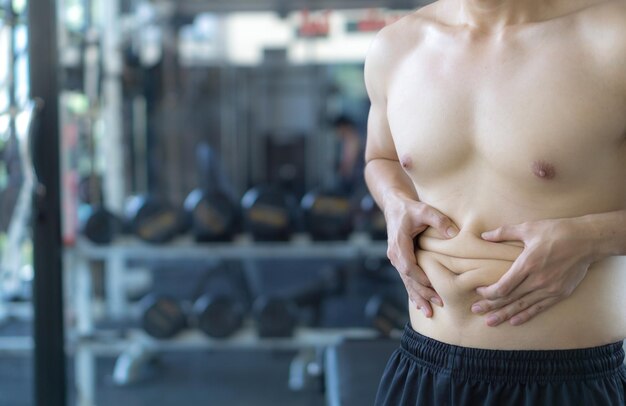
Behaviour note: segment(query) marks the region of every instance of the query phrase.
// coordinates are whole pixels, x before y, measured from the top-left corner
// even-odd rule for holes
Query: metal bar
[[[94,406],[95,404],[96,381],[95,370],[96,366],[95,361],[95,355],[93,349],[88,346],[80,345],[75,354],[76,375],[77,403],[78,406]]]
[[[112,252],[105,261],[105,273],[106,293],[109,315],[115,320],[119,320],[123,318],[127,312],[126,288],[125,279],[125,265],[124,257],[118,252]]]
[[[94,330],[92,299],[92,290],[93,292],[91,270],[87,261],[80,256],[76,256],[75,267],[76,282],[74,296],[74,308],[76,312],[76,333],[82,337],[88,337],[92,335]],[[76,372],[74,386],[76,390],[77,402],[79,406],[91,406],[94,404],[95,392],[95,364],[94,355],[92,349],[82,346],[78,346],[74,352],[74,363]]]
[[[36,137],[33,161],[40,184],[33,199],[33,227],[34,267],[35,273],[33,285],[34,329],[35,350],[34,355],[34,374],[35,404],[42,406],[61,406],[66,404],[66,370],[64,344],[62,254],[60,194],[58,80],[56,0],[30,0],[27,5],[28,25],[31,98],[41,98],[45,104],[42,110],[33,136]]]
[[[77,256],[75,273],[76,279],[75,292],[73,293],[75,302],[74,305],[76,313],[76,329],[79,334],[84,335],[89,335],[93,333],[94,328],[92,314],[92,284],[91,271],[88,263],[83,257]]]
[[[122,240],[110,246],[98,246],[81,239],[77,244],[77,254],[86,258],[108,260],[113,255],[119,255],[127,259],[138,259],[163,260],[184,258],[189,259],[204,259],[214,257],[220,257],[226,259],[255,258],[259,259],[284,258],[322,258],[349,259],[359,256],[368,256],[385,257],[387,246],[384,242],[372,243],[358,240],[343,242],[324,242],[296,241],[284,243],[237,242],[233,243],[197,244],[189,240],[181,240],[177,242],[161,246],[142,243],[135,239]]]
[[[220,339],[212,339],[197,331],[188,331],[171,340],[157,340],[148,336],[140,330],[129,330],[125,338],[101,338],[97,337],[79,338],[77,344],[79,348],[90,348],[94,355],[117,355],[134,345],[140,345],[152,351],[189,351],[211,349],[211,350],[248,349],[277,350],[309,348],[334,345],[346,339],[373,339],[380,336],[379,332],[370,328],[327,328],[323,329],[303,327],[296,329],[293,337],[281,338],[259,338],[253,326],[249,325],[244,328],[234,336],[226,340]],[[394,332],[394,337],[398,337],[398,332]]]

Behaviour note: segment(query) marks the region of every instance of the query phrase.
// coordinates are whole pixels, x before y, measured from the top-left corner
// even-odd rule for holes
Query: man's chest
[[[524,180],[539,164],[557,168],[560,179],[584,177],[582,161],[592,166],[610,158],[607,154],[614,153],[624,137],[626,117],[623,99],[592,67],[582,50],[571,45],[539,43],[536,48],[511,49],[488,55],[455,49],[448,52],[425,48],[398,64],[388,90],[388,119],[399,157],[409,157],[419,175],[432,178],[465,168],[467,163],[479,160],[497,170],[504,170]]]

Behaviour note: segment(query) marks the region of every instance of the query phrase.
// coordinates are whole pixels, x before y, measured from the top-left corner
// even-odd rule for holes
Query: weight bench
[[[380,380],[386,365],[393,351],[399,347],[399,340],[382,338],[371,340],[346,340],[334,346],[328,348],[325,355],[325,377],[326,401],[328,406],[358,406],[373,405]]]

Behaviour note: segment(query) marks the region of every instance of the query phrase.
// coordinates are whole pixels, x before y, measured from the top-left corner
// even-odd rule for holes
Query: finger
[[[494,230],[488,231],[481,234],[481,238],[485,240],[494,242],[509,241],[523,241],[523,236],[520,229],[519,225],[505,225]]]
[[[510,325],[517,326],[525,323],[540,313],[552,306],[559,301],[557,297],[551,297],[537,303],[529,307],[525,310],[517,314],[510,319]]]
[[[398,271],[403,275],[407,276],[408,278],[416,280],[419,284],[425,287],[432,287],[431,283],[424,271],[417,265],[413,240],[407,237],[403,236],[398,238],[397,245],[398,249],[393,256],[395,257],[392,262]],[[434,295],[440,300],[442,299],[434,292]],[[430,296],[425,298],[428,298],[426,299],[430,300]]]
[[[432,303],[442,307],[443,303],[440,297],[432,287],[431,287],[419,282],[417,278],[412,275],[407,276],[402,274],[403,281],[411,299],[416,305],[419,304],[420,300],[424,300]],[[423,272],[418,266],[418,274]]]
[[[440,234],[446,237],[451,238],[455,237],[459,232],[458,227],[453,223],[451,219],[429,205],[421,204],[419,216],[421,221],[425,224],[439,231]]]
[[[415,279],[419,284],[421,286],[422,296],[431,302],[438,306],[443,307],[443,301],[441,298],[433,288],[431,283],[424,271],[416,264],[416,277]]]
[[[476,292],[488,300],[495,300],[504,298],[521,285],[525,281],[528,276],[528,272],[524,268],[526,256],[522,253],[513,263],[507,272],[495,283],[486,287],[480,287],[476,289]]]
[[[418,293],[416,293],[411,300],[416,309],[421,311],[427,318],[432,317],[433,312],[431,303],[423,297]],[[414,292],[419,292],[415,287],[411,287],[410,290]]]
[[[488,326],[494,327],[510,319],[519,313],[526,310],[532,306],[546,299],[546,297],[539,292],[535,291],[518,299],[498,310],[490,313],[486,317],[486,322]]]
[[[533,291],[531,287],[527,286],[526,287],[527,283],[523,283],[516,289],[512,291],[509,295],[502,298],[497,299],[493,300],[480,300],[472,304],[471,309],[472,313],[481,314],[497,310],[502,308],[519,299]]]
[[[423,270],[417,265],[416,260],[413,239],[406,236],[400,235],[395,243],[395,248],[390,250],[388,254],[389,258],[398,271],[403,281],[411,299],[418,308],[422,310],[426,317],[431,317],[432,313],[431,302],[439,306],[443,306],[443,302],[439,295],[432,289],[432,285]],[[394,244],[390,244],[391,248]]]

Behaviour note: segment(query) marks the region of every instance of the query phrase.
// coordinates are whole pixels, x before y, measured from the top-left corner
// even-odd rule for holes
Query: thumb
[[[421,219],[422,223],[436,229],[440,234],[449,238],[455,237],[459,232],[458,228],[451,219],[432,207],[424,204],[422,208]]]
[[[503,226],[494,230],[488,231],[481,234],[481,238],[488,241],[497,242],[504,241],[521,240],[521,236],[519,235],[518,230],[516,226]]]

